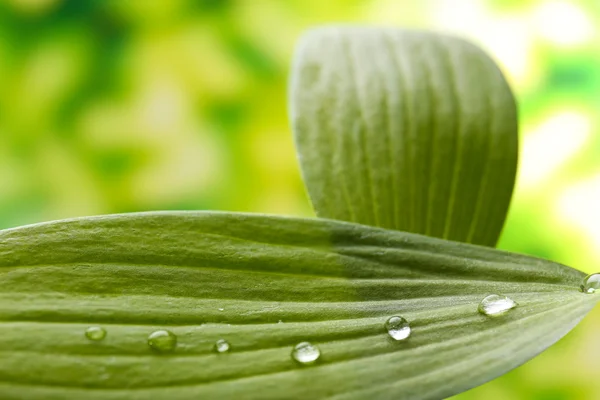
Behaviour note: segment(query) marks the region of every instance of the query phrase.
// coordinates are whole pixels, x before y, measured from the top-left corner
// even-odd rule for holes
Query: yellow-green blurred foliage
[[[294,43],[302,31],[312,25],[336,22],[354,22],[427,28],[456,33],[474,40],[494,56],[509,78],[520,102],[522,153],[517,190],[501,244],[503,248],[545,257],[591,272],[600,268],[600,33],[600,2],[594,0],[211,0],[1,0],[0,9],[0,228],[53,219],[94,214],[161,209],[216,209],[311,215],[299,174],[286,114],[286,84]],[[595,385],[600,369],[600,312],[594,312],[566,339],[526,365],[489,384],[462,395],[459,399],[600,399]]]

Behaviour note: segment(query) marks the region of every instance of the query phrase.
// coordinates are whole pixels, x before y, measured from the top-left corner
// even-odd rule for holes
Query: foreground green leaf
[[[493,61],[477,47],[462,40],[433,33],[382,28],[328,27],[311,31],[302,39],[297,49],[291,83],[291,117],[303,175],[317,216],[412,232],[459,241],[494,246],[501,232],[512,193],[517,165],[517,119],[515,101],[505,80]]]
[[[294,399],[298,398],[371,399],[435,399],[451,395],[487,381],[523,363],[565,335],[593,306],[599,297],[578,292],[583,273],[560,264],[483,247],[342,222],[227,213],[169,212],[83,218],[0,231],[0,399],[145,399],[149,398],[206,399]],[[477,313],[479,300],[492,292],[509,296],[520,305],[501,317],[491,318]],[[147,336],[157,329],[169,329],[179,337],[174,353],[158,354],[147,346]],[[322,358],[313,366],[298,366],[290,356],[293,345],[307,340],[321,348]],[[409,320],[414,332],[407,341],[391,341],[384,328],[385,321],[396,314]],[[91,324],[106,328],[107,337],[97,342],[86,339],[84,332]],[[229,353],[216,354],[212,348],[219,338],[232,344]]]

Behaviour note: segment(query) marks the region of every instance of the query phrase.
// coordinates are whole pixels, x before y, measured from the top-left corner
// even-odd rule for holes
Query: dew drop
[[[89,340],[98,341],[102,340],[106,337],[107,333],[107,332],[104,328],[97,326],[90,326],[92,327],[88,327],[85,331],[85,335]]]
[[[489,316],[496,316],[501,315],[514,308],[518,305],[515,301],[506,296],[496,294],[492,294],[485,297],[480,303],[478,307],[478,311],[482,314]]]
[[[229,351],[230,350],[230,346],[229,342],[223,339],[220,339],[216,341],[214,348],[216,352],[220,353],[224,353]]]
[[[222,311],[220,312],[224,311],[224,308],[218,308],[218,311]]]
[[[319,359],[321,353],[319,349],[314,345],[308,342],[301,342],[295,346],[291,354],[293,359],[298,362],[302,364],[309,364],[313,363]]]
[[[158,330],[151,333],[148,337],[147,344],[154,350],[160,352],[170,352],[174,350],[177,344],[177,336],[169,330]]]
[[[385,327],[390,337],[397,341],[405,340],[410,336],[411,332],[410,324],[405,318],[398,316],[392,316],[385,322]]]
[[[581,291],[585,293],[592,294],[596,292],[596,291],[600,289],[600,273],[596,273],[594,274],[588,275],[585,279],[584,277],[583,283],[581,286]]]

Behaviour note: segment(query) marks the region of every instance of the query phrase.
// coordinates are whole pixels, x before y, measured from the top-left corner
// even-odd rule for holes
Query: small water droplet
[[[169,330],[158,330],[151,333],[148,337],[147,344],[154,350],[160,352],[169,352],[174,350],[177,344],[177,336]]]
[[[102,340],[106,337],[107,333],[107,332],[104,328],[97,326],[90,326],[92,327],[88,327],[85,331],[85,335],[89,340],[98,341]]]
[[[224,308],[220,308],[217,310],[221,311],[224,311]]]
[[[485,297],[480,303],[478,307],[478,311],[482,314],[489,316],[494,316],[501,315],[514,308],[517,307],[517,303],[508,297],[496,294],[492,294]]]
[[[409,322],[405,318],[398,316],[392,316],[385,322],[385,327],[390,337],[397,341],[404,340],[408,338],[411,334],[411,330]]]
[[[588,275],[585,279],[584,277],[583,283],[580,287],[582,292],[590,294],[596,293],[595,292],[600,289],[600,273],[595,273],[590,275]]]
[[[229,351],[230,350],[230,346],[229,342],[223,339],[220,339],[216,341],[214,349],[219,353],[224,353]]]
[[[302,364],[309,364],[313,363],[319,359],[320,355],[320,350],[314,345],[308,342],[301,342],[295,346],[292,352],[292,358],[298,362]]]

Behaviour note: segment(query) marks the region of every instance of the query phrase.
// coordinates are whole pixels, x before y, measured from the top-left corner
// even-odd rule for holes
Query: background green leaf
[[[433,33],[382,28],[357,28],[329,27],[310,31],[301,41],[297,50],[291,85],[291,117],[304,178],[314,207],[318,216],[413,232],[465,242],[494,246],[502,229],[513,189],[517,163],[517,120],[515,103],[509,88],[497,67],[479,48],[462,40]]]
[[[0,232],[0,398],[5,399],[139,399],[146,398],[211,399],[234,398],[255,399],[330,398],[341,399],[430,399],[448,396],[482,383],[526,361],[566,334],[595,303],[599,297],[578,292],[583,273],[556,263],[488,248],[331,220],[285,218],[242,214],[190,212],[169,212],[95,217],[35,225]],[[477,313],[478,302],[489,293],[505,293],[520,304],[505,316],[491,319]],[[168,328],[178,336],[178,346],[172,354],[156,354],[146,344],[147,336],[156,329]],[[289,357],[293,345],[307,340],[321,347],[322,358],[315,366],[301,367]],[[393,314],[409,319],[414,332],[406,342],[391,342],[383,323]],[[84,330],[92,324],[107,328],[108,336],[98,343],[85,339]],[[218,339],[229,340],[231,352],[217,355],[211,348]]]

